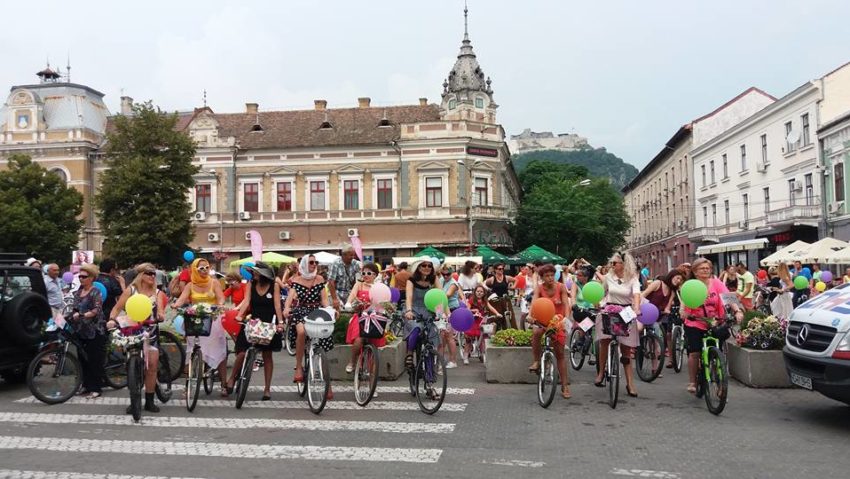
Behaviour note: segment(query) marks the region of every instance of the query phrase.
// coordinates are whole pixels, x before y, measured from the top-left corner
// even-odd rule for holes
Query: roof
[[[778,99],[758,88],[753,86],[744,91],[735,97],[731,99],[713,111],[694,120],[692,123],[697,123],[710,117],[713,116],[726,108],[745,96],[752,92],[759,93],[775,101]]]
[[[849,111],[837,117],[831,121],[825,124],[817,130],[817,134],[819,135],[828,130],[842,123],[847,122],[850,118],[850,111]]]
[[[15,86],[11,87],[10,99],[14,96],[16,91],[26,90],[34,95],[35,101],[43,106],[43,118],[47,131],[86,128],[99,133],[104,133],[109,112],[103,101],[103,94],[87,86],[71,83],[43,83],[45,84]],[[0,126],[4,123],[6,107],[2,107],[0,111]]]

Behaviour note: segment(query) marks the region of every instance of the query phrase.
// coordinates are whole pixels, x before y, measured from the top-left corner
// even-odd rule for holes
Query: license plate
[[[790,379],[793,384],[806,389],[812,390],[812,379],[807,377],[801,376],[794,373],[790,373]]]

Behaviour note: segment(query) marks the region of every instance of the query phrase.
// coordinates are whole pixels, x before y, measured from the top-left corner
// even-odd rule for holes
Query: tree
[[[607,177],[618,191],[631,181],[639,172],[637,168],[609,152],[604,148],[588,148],[574,151],[546,150],[517,154],[511,158],[518,172],[523,170],[534,161],[578,166],[585,167],[590,175],[597,177]]]
[[[532,162],[519,177],[526,195],[519,208],[514,229],[515,244],[522,249],[534,243],[566,258],[576,258],[583,257],[594,263],[603,263],[613,251],[624,243],[624,236],[630,225],[629,219],[622,197],[606,178],[593,178],[588,185],[580,186],[580,182],[587,178],[584,167],[536,162]]]
[[[67,186],[59,176],[34,163],[28,155],[12,155],[8,162],[8,169],[0,173],[0,250],[10,252],[23,252],[31,254],[45,262],[69,263],[71,250],[76,249],[83,221],[79,218],[83,210],[83,195],[75,189]]]
[[[107,135],[106,164],[110,168],[103,173],[96,198],[99,222],[105,236],[104,253],[129,265],[146,261],[168,263],[179,254],[192,239],[194,233],[190,218],[192,208],[185,194],[194,184],[193,176],[199,169],[191,163],[195,153],[194,143],[188,135],[176,129],[177,114],[168,114],[154,107],[151,102],[134,105],[132,116],[116,116],[113,131]]]

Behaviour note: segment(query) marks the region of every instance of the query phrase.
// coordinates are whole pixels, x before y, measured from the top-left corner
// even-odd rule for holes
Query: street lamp
[[[472,255],[473,247],[473,220],[471,206],[472,208],[473,174],[474,169],[482,164],[482,161],[477,159],[473,161],[471,165],[467,164],[466,160],[462,159],[458,159],[457,161],[459,165],[463,166],[467,169],[469,181],[468,188],[465,195],[467,212],[468,228],[468,238],[470,253]]]

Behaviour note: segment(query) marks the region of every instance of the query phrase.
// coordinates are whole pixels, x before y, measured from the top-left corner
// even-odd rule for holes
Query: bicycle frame
[[[724,351],[719,340],[710,334],[708,334],[702,338],[702,347],[700,357],[703,373],[706,379],[710,378],[709,361],[708,355],[711,347],[716,347],[722,351]],[[719,374],[725,374],[725,371],[720,371]]]

